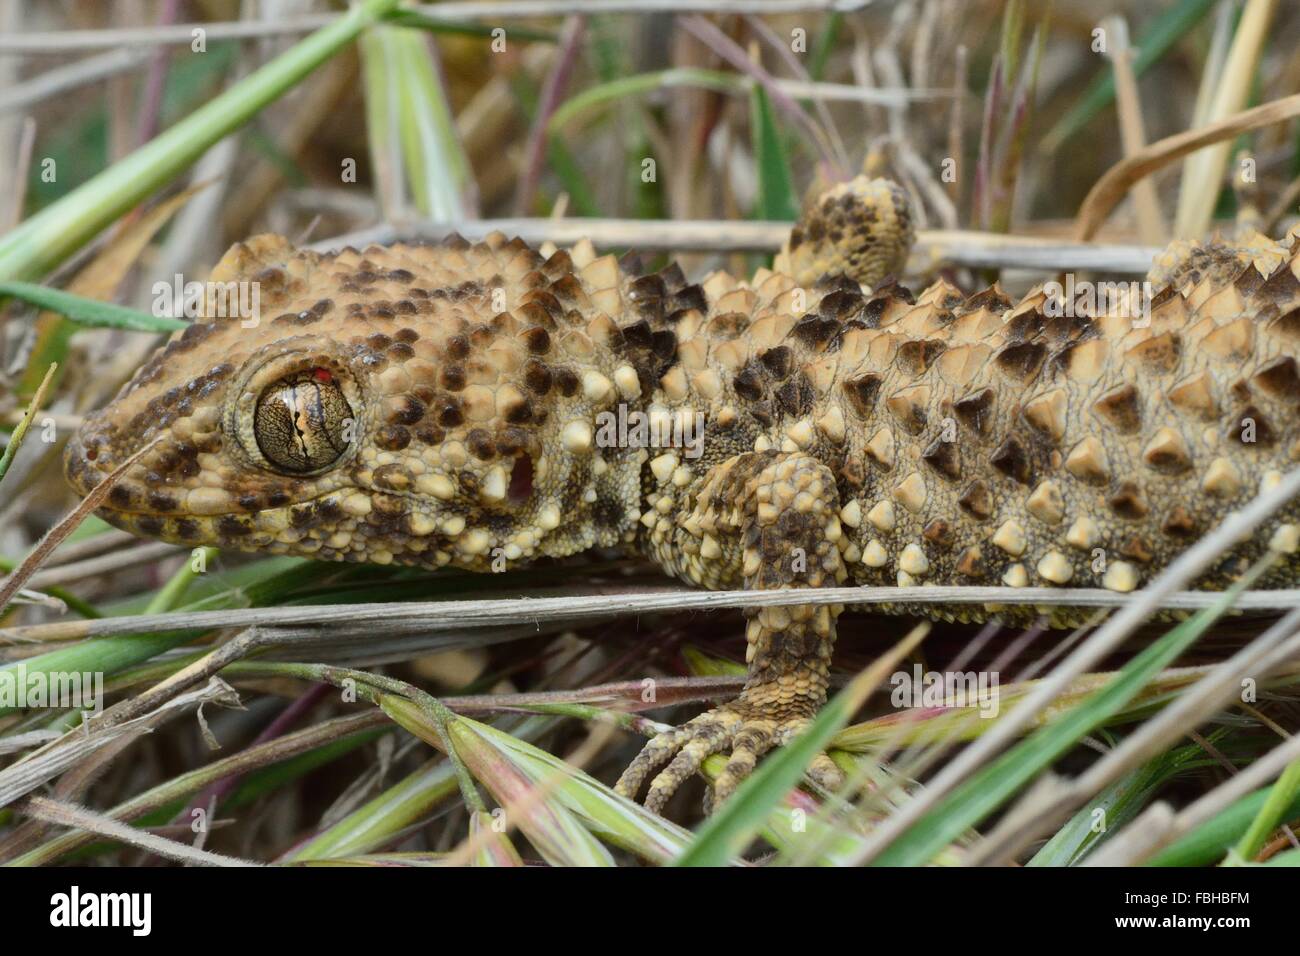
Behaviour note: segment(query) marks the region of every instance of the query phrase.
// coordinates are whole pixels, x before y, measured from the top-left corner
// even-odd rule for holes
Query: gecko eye
[[[349,442],[346,432],[354,416],[333,372],[318,366],[280,379],[266,388],[258,399],[254,414],[253,429],[257,444],[266,460],[274,466],[290,473],[310,473],[326,467],[338,459],[347,449]]]

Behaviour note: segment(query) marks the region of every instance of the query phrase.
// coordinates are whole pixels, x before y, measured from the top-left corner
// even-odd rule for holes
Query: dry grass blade
[[[61,563],[56,567],[44,569],[35,574],[29,583],[32,588],[40,590],[71,583],[94,576],[109,573],[123,568],[155,563],[182,552],[178,547],[164,542],[152,542],[82,561]]]
[[[19,752],[46,745],[62,736],[58,731],[46,730],[36,730],[23,733],[11,734],[0,738],[0,756]]]
[[[1122,831],[1123,839],[1117,834],[1103,847],[1083,860],[1081,865],[1089,867],[1135,866],[1138,861],[1149,857],[1172,840],[1176,817],[1173,809],[1167,802],[1159,801],[1151,805],[1141,816]]]
[[[745,14],[744,18],[747,25],[781,60],[784,65],[802,82],[812,86],[816,86],[800,59],[791,52],[786,43],[763,19],[753,14]],[[816,110],[821,127],[825,132],[833,149],[838,167],[842,170],[849,170],[851,166],[846,149],[824,99],[820,96],[815,95],[810,97],[813,106]]]
[[[218,854],[185,845],[118,822],[107,816],[70,804],[39,797],[32,797],[19,808],[26,815],[49,823],[94,833],[186,864],[233,867],[250,867],[263,865],[256,862]]]
[[[65,803],[81,803],[92,784],[110,772],[120,755],[135,744],[137,737],[133,735],[120,735],[111,739],[109,743],[82,758],[79,762],[61,774],[47,791],[46,796]],[[49,830],[49,825],[38,819],[32,819],[0,837],[0,860],[8,860],[38,845]]]
[[[340,605],[309,605],[115,616],[87,621],[52,622],[0,629],[0,641],[65,641],[125,634],[242,627],[264,627],[263,640],[271,641],[273,629],[285,629],[276,639],[288,641],[308,638],[299,628],[338,628],[345,633],[352,625],[363,625],[366,634],[375,635],[375,621],[383,620],[385,633],[457,631],[466,628],[601,620],[624,614],[659,613],[790,605],[794,593],[800,604],[818,605],[839,603],[869,607],[899,604],[958,604],[1057,605],[1069,607],[1120,608],[1129,613],[1136,605],[1144,615],[1158,609],[1197,610],[1215,605],[1219,595],[1213,592],[1153,588],[1124,595],[1107,589],[985,586],[885,586],[822,588],[815,591],[780,589],[765,591],[701,591],[671,587],[646,593],[596,594],[559,597],[420,602],[389,602]],[[1300,589],[1245,591],[1234,607],[1252,611],[1288,609],[1300,602]]]
[[[108,552],[139,544],[139,539],[128,532],[117,529],[108,529],[91,537],[70,543],[58,549],[46,563],[47,567],[62,566],[100,556]]]
[[[184,690],[205,679],[214,680],[216,674],[225,667],[250,655],[259,648],[276,643],[273,637],[256,628],[250,628],[147,690],[119,702],[100,716],[99,725],[105,727],[115,726],[138,718],[174,699]]]
[[[1120,16],[1111,21],[1111,31],[1115,37],[1115,49],[1112,56],[1117,107],[1123,148],[1126,157],[1132,157],[1147,144],[1136,78],[1133,69],[1134,52],[1128,42],[1127,22]],[[1165,242],[1168,232],[1159,204],[1154,183],[1148,178],[1134,184],[1134,201],[1141,238],[1146,244],[1159,244]]]
[[[11,174],[12,185],[4,202],[0,202],[0,233],[7,232],[20,222],[26,199],[29,175],[36,136],[36,122],[29,116],[24,119]]]
[[[946,184],[951,202],[956,206],[961,205],[965,179],[965,151],[964,147],[965,125],[965,102],[968,77],[968,48],[961,44],[955,51],[954,62],[954,86],[947,133],[947,158],[953,162],[953,174]]]
[[[516,193],[515,208],[523,216],[532,208],[547,143],[547,126],[572,78],[586,34],[585,20],[579,16],[567,18],[562,31],[558,53],[546,77],[526,146],[522,165],[523,173],[519,180]]]
[[[1275,230],[1284,216],[1288,215],[1300,197],[1300,176],[1296,176],[1277,197],[1264,219],[1261,230],[1269,235]]]
[[[116,482],[142,458],[153,449],[159,439],[155,438],[128,458],[94,488],[78,506],[45,534],[21,565],[5,578],[0,590],[0,613],[4,610],[15,595],[39,569],[56,547],[72,533],[83,520],[101,505]]]
[[[309,33],[333,23],[340,14],[317,13],[263,20],[173,24],[168,26],[87,30],[36,31],[0,36],[0,53],[49,54],[126,47],[193,44],[195,29],[205,30],[208,40],[259,39]],[[754,0],[467,0],[414,6],[409,9],[442,21],[500,20],[581,14],[724,13],[754,12]],[[761,0],[765,14],[831,11],[849,12],[869,6],[874,0]]]
[[[583,217],[580,221],[546,218],[509,218],[441,223],[424,222],[370,227],[311,243],[308,248],[322,252],[416,239],[439,240],[454,232],[479,241],[495,230],[536,245],[550,241],[563,248],[588,239],[598,248],[630,248],[642,251],[776,252],[791,229],[789,222],[713,220],[644,220]],[[1018,236],[968,230],[919,230],[909,261],[908,273],[922,273],[944,264],[961,267],[1034,269],[1050,273],[1071,270],[1145,274],[1160,248],[1149,246],[1076,242],[1042,237]]]
[[[681,21],[681,26],[736,70],[752,77],[766,92],[774,105],[790,121],[802,128],[820,153],[821,160],[830,170],[839,167],[826,133],[795,100],[785,93],[766,69],[746,55],[738,45],[712,22],[700,16],[690,16]]]
[[[632,712],[694,702],[723,699],[738,692],[745,682],[742,677],[708,677],[674,678],[656,678],[654,700],[645,700],[643,681],[633,680],[590,686],[575,690],[522,693],[454,696],[440,698],[449,709],[461,714],[481,716],[497,714],[527,712],[556,705],[579,704],[595,704],[617,708],[619,712]]]
[[[283,184],[286,171],[283,165],[263,157],[250,169],[240,169],[239,188],[223,195],[220,189],[214,191],[216,195],[201,197],[179,214],[172,230],[173,237],[181,226],[188,226],[197,234],[209,228],[212,216],[219,214],[223,224],[231,233],[242,234],[248,232],[251,224],[266,207],[268,201]],[[279,148],[287,155],[297,157],[318,131],[335,117],[341,98],[357,83],[357,64],[353,58],[338,58],[323,66],[318,73],[303,84],[299,97],[278,131]],[[220,152],[224,145],[209,152],[195,169],[195,181],[205,179],[209,162],[219,168],[224,165]],[[201,204],[210,198],[214,200],[212,208],[204,209]],[[160,274],[166,275],[167,271],[159,267]]]
[[[1064,822],[1073,810],[1186,734],[1188,728],[1199,726],[1239,695],[1243,677],[1265,678],[1272,668],[1300,653],[1300,610],[1293,610],[1265,633],[1220,664],[1073,781],[1058,781],[1049,792],[1028,797],[1007,817],[1003,841],[993,836],[980,852],[985,861],[1003,862],[1043,833]]]
[[[1172,162],[1201,148],[1230,139],[1244,132],[1300,116],[1300,94],[1295,94],[1235,114],[1204,128],[1183,132],[1157,141],[1111,167],[1090,190],[1080,208],[1076,221],[1074,236],[1079,241],[1085,241],[1094,236],[1109,214],[1135,183]]]
[[[1248,99],[1271,22],[1277,8],[1277,0],[1247,0],[1221,76],[1214,78],[1214,93],[1206,117],[1210,128],[1241,109]],[[1230,144],[1222,143],[1189,157],[1185,163],[1174,230],[1177,238],[1196,238],[1208,230],[1228,159]]]
[[[256,745],[160,784],[114,807],[109,814],[114,820],[130,822],[174,800],[190,795],[233,774],[246,773],[306,753],[331,741],[388,724],[388,718],[375,708],[358,714],[334,718],[293,733]],[[63,855],[92,842],[91,836],[84,832],[73,832],[56,838],[19,859],[5,862],[29,865],[53,862]]]
[[[230,704],[238,703],[238,697],[229,685],[219,680],[212,680],[204,687],[176,698],[153,712],[113,726],[93,726],[89,731],[79,730],[65,735],[45,748],[31,754],[0,772],[0,807],[6,806],[74,766],[86,756],[95,752],[124,735],[135,736],[148,732],[162,722],[208,702]]]
[[[999,551],[938,557],[979,528],[925,480],[923,574],[894,577],[907,528],[879,528],[851,466],[835,479],[844,587],[707,591],[716,559],[672,563],[684,536],[646,558],[629,533],[608,550],[548,556],[660,509],[671,524],[713,478],[692,467],[683,491],[653,498],[629,457],[607,455],[595,498],[568,508],[587,458],[566,442],[560,523],[546,543],[487,576],[460,550],[442,567],[461,506],[403,499],[439,526],[417,543],[383,500],[337,513],[305,489],[349,478],[342,460],[303,478],[259,466],[262,348],[278,355],[300,293],[350,327],[410,314],[411,352],[368,333],[354,380],[362,410],[397,420],[403,372],[449,385],[433,313],[359,294],[373,272],[467,318],[500,325],[537,318],[520,289],[544,277],[570,321],[566,268],[604,283],[614,262],[684,290],[643,303],[655,280],[587,299],[619,328],[703,299],[752,319],[725,360],[780,336],[834,406],[845,374],[927,374],[952,317],[1021,314],[1048,277],[1144,278],[1174,232],[1176,171],[1188,170],[1181,199],[1213,214],[1235,195],[1239,221],[1277,236],[1295,231],[1300,110],[1299,6],[1271,0],[1166,0],[1166,5],[893,0],[349,0],[260,15],[255,5],[129,4],[113,12],[63,4],[42,15],[0,0],[0,148],[12,173],[0,192],[0,249],[16,304],[0,336],[10,401],[0,401],[1,463],[0,648],[0,865],[657,866],[680,860],[738,866],[1224,864],[1300,861],[1291,820],[1299,803],[1300,583],[1289,548],[1300,480],[1281,440],[1243,462],[1239,497],[1223,500],[1193,472],[1164,476],[1146,432],[1178,423],[1148,409],[1119,442],[1161,474],[1132,476],[1156,506],[1117,530],[1105,490],[1036,489],[1051,511],[1061,491],[1075,525],[1047,532],[1074,568],[1065,581],[1028,546],[1006,578]],[[666,761],[689,780],[662,815],[612,789],[645,740],[690,725],[764,672],[767,647],[744,624],[761,608],[799,608],[828,624],[827,605],[844,606],[826,682],[835,694],[798,739],[701,739]],[[839,169],[894,179],[910,202],[911,254],[871,290],[810,281],[770,298],[772,257],[835,175]],[[239,276],[293,298],[273,325],[230,345],[195,335],[170,350],[157,335],[182,328],[159,285],[185,296],[266,233],[338,257],[259,264]],[[158,443],[105,479],[80,508],[40,430],[154,429],[159,406],[179,464]],[[924,355],[841,355],[804,335],[813,321],[926,334]],[[1286,386],[1264,332],[1237,375],[1226,355],[1194,360],[1217,391]],[[416,389],[431,430],[409,429],[416,448],[388,450],[396,431],[362,436],[404,465],[474,429]],[[1079,545],[1090,515],[1103,544],[1143,563],[1135,592],[1107,591]],[[149,507],[134,536],[85,517],[119,496],[138,469]],[[185,524],[218,497],[154,494],[156,484],[230,488],[235,461],[242,548],[228,514]],[[893,404],[805,450],[833,472],[860,429],[895,428]],[[553,344],[582,380],[584,416],[609,337]],[[840,196],[845,226],[822,233],[849,254],[889,223]],[[1277,290],[1238,283],[1188,321],[1265,310]],[[489,282],[474,255],[422,247],[454,233],[478,242],[497,231],[508,238]],[[750,770],[749,784],[710,823],[697,798],[729,765]],[[472,540],[532,525],[531,504],[506,523],[492,503],[461,514]],[[567,386],[529,399],[528,435],[568,423]],[[673,362],[690,364],[688,347],[626,406],[680,405]],[[828,753],[848,781],[833,794],[802,773],[813,750]],[[801,432],[758,409],[755,424],[785,454]],[[963,484],[992,475],[989,456],[962,443]],[[702,468],[751,450],[749,433],[722,438]],[[746,515],[753,487],[726,487],[714,510]],[[380,272],[371,243],[393,244],[412,268]],[[1078,298],[1073,305],[1116,342],[1128,330]],[[453,294],[465,261],[494,302]],[[193,401],[172,399],[220,364],[224,378]],[[1035,147],[1043,116],[1055,122],[1057,159]],[[904,439],[896,452],[923,447],[942,413]],[[1250,159],[1211,168],[1235,137]],[[1206,442],[1235,438],[1207,419],[1194,430]],[[731,394],[724,388],[702,410],[711,422]],[[131,450],[100,458],[103,479]],[[499,381],[519,371],[506,348]],[[390,533],[405,546],[382,562]],[[730,337],[730,320],[699,329]]]
[[[29,80],[11,87],[0,95],[0,114],[27,108],[46,100],[140,66],[149,55],[148,51],[140,48],[125,48],[112,51],[44,72]]]

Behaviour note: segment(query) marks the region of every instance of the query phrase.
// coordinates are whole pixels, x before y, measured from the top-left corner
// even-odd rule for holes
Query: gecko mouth
[[[439,566],[450,562],[454,552],[464,549],[465,518],[446,510],[433,507],[426,499],[351,485],[322,492],[314,497],[276,503],[241,511],[225,510],[210,514],[183,514],[149,506],[149,493],[167,495],[167,491],[143,492],[133,485],[118,484],[96,511],[109,524],[132,533],[183,546],[211,545],[229,549],[298,555],[322,560],[417,564]],[[85,454],[79,437],[71,439],[65,452],[65,470],[71,485],[84,496],[109,475]]]
[[[272,491],[254,499],[251,493],[247,503],[241,501],[240,506],[194,514],[181,512],[173,499],[177,491],[167,487],[145,487],[130,478],[123,478],[108,494],[97,510],[125,516],[167,518],[193,517],[197,518],[254,517],[260,514],[288,513],[295,508],[307,508],[329,499],[343,500],[355,495],[389,503],[388,511],[420,511],[427,514],[441,512],[450,513],[444,501],[436,497],[367,484],[341,485],[308,497],[291,498],[283,491]],[[110,476],[113,468],[106,468],[88,452],[79,433],[68,441],[64,455],[65,478],[80,497],[84,497]],[[532,469],[530,460],[525,459],[527,467],[515,470],[510,482],[509,498],[513,502],[532,493]],[[360,518],[366,513],[353,508],[352,513]],[[119,455],[114,460],[123,461],[129,456]],[[178,489],[181,494],[192,489]]]
[[[314,498],[252,512],[205,515],[174,515],[129,511],[106,506],[97,512],[111,525],[133,533],[183,546],[211,545],[226,549],[297,555],[319,560],[414,564],[438,566],[449,563],[464,525],[463,519],[445,518],[439,521],[386,494],[373,498],[363,491],[360,496],[373,505],[363,512],[357,506],[359,489],[351,488],[329,491]]]

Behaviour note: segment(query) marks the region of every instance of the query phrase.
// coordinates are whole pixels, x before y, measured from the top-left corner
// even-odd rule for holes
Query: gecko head
[[[65,450],[65,471],[81,494],[138,454],[114,484],[99,511],[108,521],[136,533],[189,545],[212,545],[328,559],[499,570],[531,557],[570,553],[613,540],[582,517],[610,498],[611,477],[577,446],[592,436],[579,425],[594,415],[572,366],[547,360],[552,334],[507,312],[492,313],[489,287],[473,282],[432,289],[416,285],[415,271],[370,263],[363,286],[336,272],[332,289],[319,279],[289,289],[270,307],[284,314],[253,324],[204,316],[157,351],[106,409],[89,417]],[[323,257],[289,251],[277,267],[293,276],[306,263],[320,270]],[[616,497],[636,499],[638,471],[629,468]],[[391,246],[364,250],[368,260],[411,252]],[[623,520],[625,508],[605,508]]]

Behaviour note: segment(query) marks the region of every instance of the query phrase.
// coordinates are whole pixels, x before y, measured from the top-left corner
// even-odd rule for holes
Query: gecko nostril
[[[524,502],[532,495],[533,489],[534,470],[532,459],[525,455],[520,455],[515,459],[511,474],[507,496],[509,501],[516,504]]]

